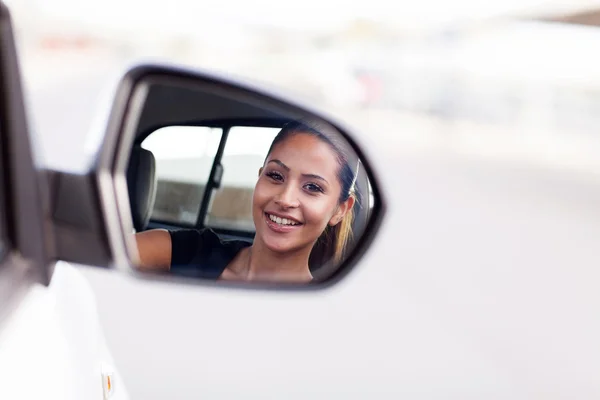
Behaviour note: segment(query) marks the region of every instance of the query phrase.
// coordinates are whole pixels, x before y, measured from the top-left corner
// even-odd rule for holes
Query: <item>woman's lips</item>
[[[302,224],[292,225],[286,225],[278,224],[270,219],[267,213],[263,213],[264,217],[265,220],[268,227],[275,232],[280,233],[287,233],[297,229],[302,226]]]

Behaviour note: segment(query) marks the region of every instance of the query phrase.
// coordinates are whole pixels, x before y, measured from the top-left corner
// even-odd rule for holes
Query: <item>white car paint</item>
[[[58,262],[49,287],[37,284],[30,286],[17,308],[4,323],[4,329],[0,331],[0,398],[10,400],[22,399],[75,400],[87,399],[92,400],[128,400],[129,396],[125,384],[116,370],[99,321],[94,295],[89,284],[78,269],[65,262]],[[112,374],[112,395],[105,397],[104,381],[106,374]]]
[[[453,162],[449,155],[456,144],[400,117],[389,121],[381,116],[367,119],[363,135],[357,139],[381,172],[390,208],[380,235],[357,269],[348,278],[328,291],[313,293],[284,293],[232,290],[141,281],[114,271],[80,267],[97,297],[100,320],[116,364],[124,379],[133,398],[154,399],[241,398],[329,398],[496,399],[500,398],[591,399],[600,397],[597,373],[600,369],[600,333],[597,250],[600,233],[596,179],[580,185],[566,168],[559,174],[536,174],[536,168],[507,158],[494,166],[490,159]],[[413,131],[420,141],[425,137],[439,146],[409,146],[401,131]],[[91,362],[88,376],[94,376],[98,364]],[[23,342],[17,346],[23,354],[31,354]],[[64,349],[48,356],[61,358],[68,349]],[[47,296],[38,296],[40,311]],[[20,388],[12,384],[7,393],[13,393]],[[68,391],[55,385],[55,394]],[[21,330],[13,330],[13,343]],[[9,360],[19,359],[14,350]],[[61,325],[48,320],[45,326]],[[52,357],[42,364],[52,366]]]
[[[390,207],[380,235],[354,273],[329,291],[310,293],[282,293],[220,289],[142,281],[114,271],[80,267],[97,297],[100,320],[113,355],[132,398],[154,399],[241,398],[327,398],[496,399],[500,398],[591,399],[600,397],[597,373],[600,369],[600,333],[597,250],[600,235],[597,180],[592,179],[580,184],[566,167],[561,173],[536,174],[537,168],[508,158],[494,161],[450,156],[454,143],[402,118],[387,120],[381,116],[366,119],[359,141],[379,169]],[[401,131],[412,131],[422,141],[427,138],[439,146],[410,146]],[[513,140],[509,147],[514,151],[519,141]]]
[[[357,270],[349,278],[327,292],[297,294],[237,291],[139,281],[112,271],[81,267],[98,297],[100,316],[117,362],[136,398],[365,398],[460,399],[500,398],[591,399],[600,397],[598,374],[600,370],[600,332],[597,254],[600,218],[594,189],[563,183],[560,176],[548,182],[524,166],[489,168],[485,162],[457,166],[443,158],[448,155],[441,151],[426,155],[409,154],[393,133],[363,142],[381,170],[392,203],[380,236]],[[0,377],[2,398],[93,398],[102,394],[93,382],[107,354],[94,338],[101,336],[87,285],[70,268],[67,274],[62,263],[50,288],[34,287],[0,336]],[[70,345],[86,354],[80,358],[72,355]]]
[[[298,293],[251,291],[149,282],[95,268],[83,268],[98,297],[100,316],[107,329],[107,338],[133,396],[146,399],[176,398],[263,399],[345,398],[478,399],[593,399],[600,396],[600,385],[596,373],[600,368],[600,319],[596,310],[600,301],[597,285],[600,275],[595,256],[600,235],[597,185],[566,180],[522,166],[512,169],[500,164],[453,160],[441,152],[415,154],[385,152],[385,142],[375,147],[380,165],[394,165],[382,171],[391,203],[381,234],[350,276],[327,291]]]

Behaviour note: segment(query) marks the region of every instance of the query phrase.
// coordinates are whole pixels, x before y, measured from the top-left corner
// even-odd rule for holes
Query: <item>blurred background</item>
[[[142,60],[162,60],[212,70],[270,85],[327,110],[369,134],[394,138],[400,145],[394,151],[435,146],[473,156],[523,162],[587,173],[599,167],[600,137],[597,133],[600,114],[600,60],[593,51],[600,37],[594,12],[600,0],[524,1],[430,0],[390,3],[380,0],[352,5],[326,1],[308,1],[297,7],[270,2],[169,0],[168,5],[137,0],[96,2],[89,0],[9,0],[14,15],[33,122],[39,137],[39,151],[45,162],[55,165],[83,163],[82,147],[99,107],[102,93],[126,66]]]
[[[382,288],[369,286],[369,276],[357,271],[341,286],[338,301],[320,302],[318,294],[297,309],[329,307],[328,328],[341,331],[348,341],[361,335],[367,322],[350,325],[365,308],[365,297],[376,298],[381,293],[409,293],[416,286],[411,305],[425,304],[422,316],[441,309],[457,321],[474,321],[501,332],[506,343],[522,343],[522,325],[527,327],[545,361],[548,348],[564,349],[551,343],[542,352],[543,338],[560,335],[558,324],[572,316],[559,290],[546,293],[536,279],[569,270],[568,278],[592,276],[584,273],[597,267],[600,160],[600,59],[595,52],[600,41],[600,0],[443,0],[343,2],[306,0],[296,7],[288,2],[225,0],[170,0],[164,3],[140,0],[10,0],[38,151],[41,162],[54,167],[82,168],[87,160],[86,149],[97,116],[105,112],[111,85],[128,64],[146,60],[159,60],[212,70],[279,89],[325,110],[362,133],[357,138],[379,165],[392,205],[390,213],[405,223],[393,231],[404,253],[386,258],[415,268],[402,269],[373,262],[369,270],[387,274]],[[270,327],[258,309],[240,307],[236,300],[250,301],[244,292],[222,291],[218,307],[202,308],[201,319],[186,318],[185,307],[196,317],[198,309],[185,303],[192,297],[191,288],[143,285],[105,271],[83,269],[93,287],[111,350],[134,398],[173,398],[169,385],[147,385],[164,379],[164,370],[155,365],[178,366],[187,361],[192,371],[202,359],[209,365],[224,357],[219,347],[192,349],[184,345],[207,335],[236,331],[236,319],[256,327],[255,318]],[[526,273],[534,271],[537,293],[549,313],[528,310],[530,288],[511,281],[521,292],[508,292],[489,284],[480,290],[501,299],[478,308],[479,288],[470,284],[471,276],[490,271],[489,282],[503,282],[505,268],[523,268]],[[223,389],[193,375],[175,374],[169,381],[189,394],[222,393]],[[274,375],[287,373],[276,353],[265,352],[253,358]],[[216,292],[198,290],[193,293],[196,304],[215,304]],[[254,353],[245,346],[231,363],[221,362],[228,370]],[[155,346],[156,341],[171,337],[173,326],[179,338],[168,346]],[[387,347],[380,350],[391,371],[397,366]],[[363,298],[343,289],[353,284],[365,290]],[[439,163],[443,157],[452,157],[465,167]],[[593,335],[595,331],[574,323],[571,328]],[[448,272],[434,280],[427,272]],[[286,355],[294,350],[276,341]],[[221,327],[207,333],[203,324]],[[589,308],[597,306],[590,294]],[[430,269],[441,262],[446,268]],[[506,346],[521,351],[526,346]]]

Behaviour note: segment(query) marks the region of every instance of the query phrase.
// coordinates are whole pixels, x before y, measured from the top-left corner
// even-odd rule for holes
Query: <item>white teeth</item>
[[[287,218],[282,218],[269,214],[268,215],[269,219],[270,219],[278,224],[283,225],[297,225],[297,223],[291,220],[285,219]]]

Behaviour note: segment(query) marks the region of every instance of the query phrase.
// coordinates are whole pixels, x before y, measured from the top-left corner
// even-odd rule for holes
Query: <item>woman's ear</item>
[[[334,226],[341,222],[345,216],[352,208],[354,206],[355,200],[354,196],[349,196],[349,198],[338,206],[338,208],[334,214],[331,218],[329,222],[329,226]]]

